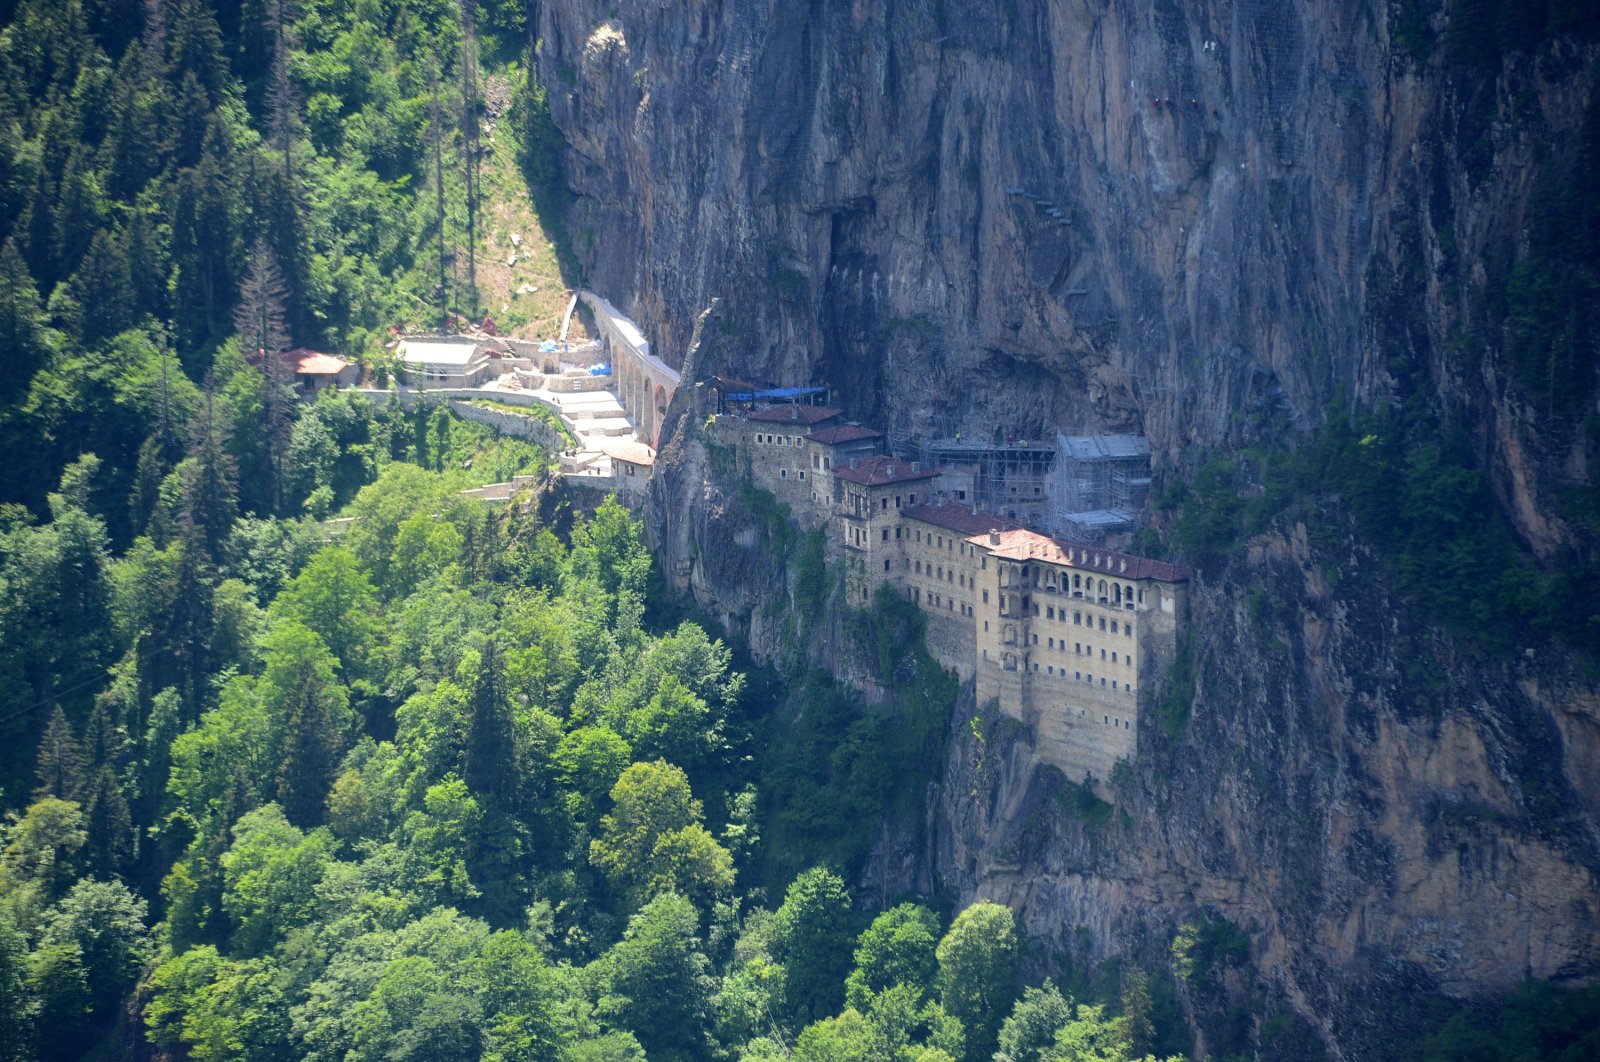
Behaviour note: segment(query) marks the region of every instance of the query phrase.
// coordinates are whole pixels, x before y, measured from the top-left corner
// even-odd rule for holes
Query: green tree
[[[0,244],[0,348],[8,351],[10,369],[0,383],[0,399],[10,400],[25,392],[35,373],[51,365],[55,357],[53,337],[48,332],[37,289],[13,237]]]
[[[27,941],[17,924],[9,905],[0,900],[0,1062],[23,1062],[32,1057],[32,1021],[36,1003],[28,987]]]
[[[334,856],[335,842],[326,829],[304,833],[290,824],[278,804],[268,804],[241,817],[232,830],[233,843],[221,859],[225,886],[223,907],[236,928],[232,938],[235,954],[245,957],[261,955],[298,926],[309,924],[316,915],[316,889]]]
[[[998,1028],[1015,992],[1019,945],[1014,916],[1008,907],[982,901],[962,911],[938,946],[939,984],[944,1009],[961,1021],[967,1033],[967,1058],[974,1061],[990,1057],[996,1046]]]
[[[936,952],[942,929],[938,915],[921,904],[900,904],[878,915],[859,938],[854,955],[855,967],[846,982],[846,999],[852,1007],[864,1008],[870,996],[898,984],[909,985],[926,995],[933,988],[938,969]]]
[[[224,559],[224,545],[230,535],[237,512],[237,473],[227,444],[226,427],[218,413],[212,392],[207,390],[193,429],[188,462],[184,462],[182,523],[184,527],[194,529],[211,565],[218,566]]]
[[[65,1020],[73,1011],[88,1015],[88,1024],[49,1025],[63,1040],[54,1044],[57,1056],[72,1054],[68,1048],[84,1045],[101,1025],[113,1019],[123,996],[130,990],[153,949],[146,926],[147,910],[144,901],[133,895],[122,883],[83,879],[46,915],[40,927],[40,951],[61,957],[51,964],[46,995],[54,1001],[52,1019]]]
[[[463,759],[463,778],[483,811],[472,845],[473,879],[482,883],[485,915],[492,924],[505,925],[515,921],[522,913],[520,882],[523,840],[518,822],[521,809],[521,777],[511,706],[505,695],[504,679],[498,647],[493,638],[484,641],[468,695],[467,733]]]
[[[287,619],[277,624],[264,640],[265,666],[260,687],[261,696],[275,718],[283,720],[284,733],[276,773],[278,798],[291,822],[314,826],[322,821],[326,797],[351,736],[353,719],[348,707],[348,691],[336,679],[336,660],[315,632]]]
[[[482,1004],[473,992],[451,972],[424,955],[403,956],[389,964],[368,997],[357,1003],[351,1015],[355,1041],[347,1058],[364,1062],[411,1060],[418,1062],[474,1062],[482,1054],[483,1024]]]
[[[79,343],[94,349],[136,323],[138,315],[133,299],[132,275],[125,242],[121,234],[102,228],[96,231],[68,286],[72,302],[78,307],[76,332]]]
[[[61,707],[57,704],[52,711],[39,745],[34,798],[49,796],[64,800],[75,800],[83,781],[84,764],[82,750]]]
[[[633,759],[631,746],[613,730],[604,726],[576,728],[563,736],[553,756],[561,783],[570,788],[568,807],[575,819],[591,823],[594,810],[615,784]]]
[[[705,1028],[711,983],[708,958],[701,952],[696,911],[688,899],[670,892],[655,897],[631,918],[622,939],[594,964],[601,1015],[634,1033],[648,1054],[677,1051],[699,1054],[707,1048]]]
[[[422,810],[411,812],[402,825],[399,836],[404,847],[405,879],[408,887],[424,905],[445,904],[465,906],[481,895],[468,870],[471,842],[477,832],[482,812],[463,781],[454,775],[447,775],[441,782],[426,789]]]
[[[562,1025],[558,1018],[562,991],[541,952],[521,934],[504,930],[489,938],[481,954],[481,975],[485,989],[483,998],[485,1058],[495,1062],[552,1062],[561,1057]]]
[[[1063,995],[1049,979],[1041,987],[1029,987],[1001,1026],[998,1036],[998,1048],[994,1056],[995,1062],[1041,1062],[1053,1048],[1057,1031],[1073,1019],[1075,1004]]]
[[[136,848],[136,841],[131,811],[122,784],[111,765],[101,766],[93,777],[84,796],[85,839],[83,858],[86,870],[90,875],[103,878],[117,877],[131,870]]]
[[[850,971],[852,941],[856,924],[848,891],[841,877],[819,866],[803,872],[788,886],[784,901],[774,914],[779,957],[787,969],[787,999],[791,1018],[799,1025],[837,1012],[843,1002],[845,980]]]
[[[340,673],[351,678],[361,675],[368,656],[379,636],[378,601],[371,580],[352,554],[339,546],[327,546],[316,553],[305,567],[274,600],[269,610],[273,617],[291,619],[316,633],[337,658]]]
[[[677,766],[658,760],[652,763],[635,763],[625,770],[610,791],[614,809],[601,820],[601,834],[590,844],[590,859],[635,905],[659,892],[681,886],[700,893],[721,891],[732,883],[731,859],[700,826],[702,806],[692,795],[686,774]]]
[[[76,875],[77,858],[86,838],[79,804],[45,796],[33,802],[19,821],[6,832],[7,843],[0,855],[0,896],[8,896],[18,917],[30,916],[66,892]]]

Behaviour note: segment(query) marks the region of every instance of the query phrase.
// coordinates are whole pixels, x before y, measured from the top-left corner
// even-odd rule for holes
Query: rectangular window
[[[885,528],[882,531],[882,542],[889,542],[889,529]]]
[[[989,603],[989,590],[982,590],[982,601],[985,605]]]

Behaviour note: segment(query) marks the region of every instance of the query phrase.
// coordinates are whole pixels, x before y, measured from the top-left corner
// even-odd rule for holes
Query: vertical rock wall
[[[1487,278],[1520,245],[1538,175],[1571,158],[1594,97],[1597,47],[1561,38],[1469,71],[1448,68],[1448,0],[878,0],[569,0],[539,7],[540,74],[570,150],[562,164],[578,199],[569,225],[592,286],[630,313],[689,382],[713,370],[831,387],[853,415],[898,433],[1141,430],[1151,437],[1157,468],[1177,469],[1196,453],[1288,438],[1338,407],[1420,398],[1469,437],[1523,539],[1545,560],[1595,547],[1557,513],[1552,496],[1593,476],[1595,441],[1515,397],[1494,336],[1473,333]],[[1437,989],[1464,996],[1501,989],[1523,976],[1589,977],[1600,960],[1595,897],[1600,856],[1600,695],[1583,667],[1552,654],[1501,665],[1476,661],[1393,602],[1358,541],[1341,556],[1315,556],[1294,528],[1282,528],[1229,571],[1202,581],[1193,605],[1194,716],[1171,732],[1142,718],[1139,762],[1111,823],[1089,829],[998,735],[994,747],[958,746],[937,812],[942,834],[926,861],[960,897],[998,896],[1016,904],[1037,934],[1088,958],[1166,944],[1173,924],[1209,906],[1246,930],[1252,983],[1311,1023],[1335,1054],[1377,1055],[1403,999]],[[649,518],[668,570],[770,659],[780,653],[769,606],[786,573],[693,432],[694,390],[686,386],[669,417]]]

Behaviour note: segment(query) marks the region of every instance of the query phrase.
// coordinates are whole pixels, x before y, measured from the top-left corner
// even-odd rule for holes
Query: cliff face
[[[1026,736],[995,726],[983,742],[965,725],[941,799],[941,867],[960,893],[1001,899],[1021,909],[1033,931],[1086,959],[1160,949],[1178,923],[1207,908],[1245,930],[1257,997],[1285,999],[1349,1057],[1387,1057],[1421,996],[1438,991],[1468,998],[1524,979],[1591,976],[1600,957],[1600,856],[1594,827],[1600,813],[1593,773],[1600,706],[1591,680],[1561,661],[1525,657],[1512,664],[1484,666],[1405,618],[1354,541],[1336,558],[1317,553],[1299,524],[1255,540],[1248,557],[1196,594],[1192,619],[1195,693],[1188,722],[1165,730],[1157,711],[1141,718],[1138,760],[1118,791],[1117,811],[1097,823],[1055,796],[1072,791],[1026,771]],[[1225,984],[1196,987],[1227,996]],[[1333,560],[1345,575],[1330,581]]]
[[[1280,440],[1319,421],[1331,405],[1424,398],[1444,424],[1463,430],[1523,540],[1544,560],[1595,549],[1552,500],[1593,475],[1594,438],[1519,394],[1497,337],[1478,326],[1525,237],[1540,185],[1581,163],[1600,49],[1558,37],[1470,69],[1450,64],[1470,44],[1448,7],[1424,0],[1250,0],[1151,4],[1124,0],[946,0],[922,2],[571,0],[539,6],[540,66],[578,200],[569,223],[592,286],[632,313],[687,381],[720,370],[788,383],[827,382],[852,413],[902,434],[1138,430],[1150,435],[1158,466],[1176,470],[1195,452]],[[962,895],[1008,898],[1040,934],[1103,956],[1210,905],[1249,932],[1252,976],[1337,1042],[1376,1044],[1386,997],[1400,990],[1475,994],[1528,976],[1581,977],[1596,969],[1600,702],[1593,679],[1545,650],[1506,666],[1479,663],[1392,600],[1359,541],[1337,556],[1316,556],[1292,525],[1256,542],[1251,556],[1199,585],[1192,623],[1196,684],[1191,720],[1168,736],[1151,716],[1141,721],[1139,760],[1109,825],[1089,831],[1005,748],[957,744],[925,868]],[[784,651],[771,615],[786,573],[767,536],[696,436],[694,391],[681,391],[651,502],[650,523],[669,571],[772,660]],[[1592,407],[1593,365],[1570,385]]]

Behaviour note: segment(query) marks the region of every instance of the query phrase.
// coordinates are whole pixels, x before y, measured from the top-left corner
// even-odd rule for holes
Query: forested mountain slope
[[[551,455],[436,409],[338,393],[296,402],[270,354],[300,342],[355,356],[381,381],[385,330],[479,311],[474,256],[493,245],[478,225],[536,223],[527,205],[562,201],[539,90],[508,65],[527,42],[520,5],[395,2],[37,2],[0,8],[0,179],[6,377],[0,403],[0,961],[0,1058],[354,1058],[603,1060],[863,1057],[979,1061],[994,1052],[1069,1057],[1076,1041],[1116,1058],[1182,1035],[1139,978],[1130,978],[1126,1021],[1046,987],[1016,1001],[1022,941],[1007,908],[979,903],[952,919],[940,904],[900,903],[873,919],[837,872],[858,868],[883,803],[905,787],[890,769],[937,746],[949,701],[927,700],[918,728],[862,708],[820,674],[786,688],[766,674],[751,689],[729,650],[662,597],[637,524],[612,501],[579,516],[549,494]],[[537,486],[499,509],[460,492],[517,475]],[[497,157],[479,142],[503,116]]]

